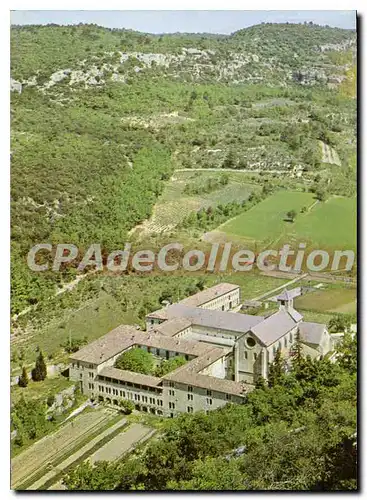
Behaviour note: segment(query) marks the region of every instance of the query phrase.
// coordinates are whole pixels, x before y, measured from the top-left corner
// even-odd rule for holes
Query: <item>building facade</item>
[[[285,290],[278,298],[279,310],[267,317],[242,314],[232,311],[240,305],[240,289],[237,285],[222,283],[183,300],[147,315],[145,332],[128,325],[122,325],[75,353],[70,359],[70,378],[78,383],[82,392],[94,399],[117,405],[123,400],[132,400],[136,409],[160,415],[173,417],[182,412],[191,413],[219,408],[230,402],[242,404],[248,392],[252,390],[258,378],[267,379],[269,367],[279,349],[284,358],[289,358],[293,344],[298,338],[308,354],[318,358],[332,349],[332,341],[325,324],[303,322],[303,316],[293,308],[293,294]],[[148,351],[160,362],[178,356],[185,356],[186,364],[161,377],[157,377],[118,369],[113,366],[119,356],[130,349],[142,349]]]

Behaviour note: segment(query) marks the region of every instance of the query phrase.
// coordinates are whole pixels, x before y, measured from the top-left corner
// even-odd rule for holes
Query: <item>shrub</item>
[[[120,404],[123,410],[126,414],[131,414],[134,409],[134,403],[129,400],[128,400],[124,399],[126,400],[121,400]]]

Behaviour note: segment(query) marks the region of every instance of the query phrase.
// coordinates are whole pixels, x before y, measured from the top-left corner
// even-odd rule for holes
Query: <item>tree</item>
[[[120,471],[118,467],[106,461],[101,461],[92,466],[89,462],[84,462],[72,470],[63,477],[63,483],[67,488],[69,490],[92,490],[96,491],[105,490],[113,490],[118,480]]]
[[[150,353],[142,349],[137,348],[133,348],[124,353],[118,357],[115,363],[115,367],[122,370],[126,370],[144,374],[152,374],[154,366],[153,357]]]
[[[120,405],[123,409],[126,414],[131,414],[135,407],[132,401],[124,399],[126,400],[120,400]]]
[[[291,221],[293,223],[297,215],[297,212],[293,209],[287,212],[287,219]]]
[[[222,167],[223,168],[235,168],[235,156],[233,150],[230,149],[228,152],[226,157],[223,162]]]
[[[343,339],[342,343],[337,346],[336,350],[339,355],[339,363],[343,368],[347,370],[352,374],[357,372],[357,344],[356,337],[350,334],[346,334]]]
[[[42,351],[40,351],[38,357],[37,357],[35,366],[33,370],[32,371],[32,379],[35,381],[42,381],[46,378],[47,374],[47,368]]]
[[[321,202],[325,201],[327,198],[327,194],[325,190],[321,188],[319,188],[315,190],[315,195],[318,201],[319,200]]]
[[[349,316],[344,314],[339,314],[335,315],[330,319],[328,324],[328,328],[331,333],[340,333],[344,332],[350,327],[351,321]]]
[[[278,348],[275,355],[273,363],[270,365],[269,370],[268,379],[268,383],[270,387],[273,387],[278,384],[280,379],[284,373],[284,360],[281,353],[281,350]]]
[[[300,339],[300,335],[298,331],[296,335],[295,341],[291,348],[291,355],[292,365],[293,369],[296,369],[300,364],[302,360],[302,345]]]
[[[28,386],[29,380],[28,374],[26,369],[23,365],[22,369],[22,373],[20,377],[19,376],[18,384],[20,387],[24,387],[23,388]]]
[[[163,361],[160,366],[157,367],[155,374],[155,376],[160,377],[161,377],[170,372],[181,366],[183,366],[186,362],[186,361],[185,357],[181,356],[176,356],[176,357]]]

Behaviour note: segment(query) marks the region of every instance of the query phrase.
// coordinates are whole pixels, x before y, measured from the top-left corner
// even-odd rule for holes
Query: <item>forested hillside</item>
[[[11,126],[12,311],[16,313],[53,295],[60,280],[69,279],[67,275],[28,272],[25,260],[29,248],[38,242],[73,243],[84,249],[96,241],[109,251],[120,247],[127,238],[129,231],[149,217],[166,181],[177,168],[218,168],[271,170],[300,168],[305,172],[324,171],[319,180],[333,193],[350,196],[355,191],[355,101],[352,97],[355,80],[355,35],[352,31],[312,25],[263,24],[236,32],[232,36],[197,35],[152,35],[123,30],[112,30],[92,25],[64,26],[14,26],[11,31]],[[333,151],[328,161],[322,154],[322,144]],[[324,163],[336,161],[339,166]]]

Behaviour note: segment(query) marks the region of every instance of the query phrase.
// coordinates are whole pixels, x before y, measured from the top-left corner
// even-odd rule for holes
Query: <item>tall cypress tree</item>
[[[302,351],[302,347],[300,339],[300,335],[298,331],[295,338],[295,342],[292,346],[291,350],[292,366],[295,371],[298,367],[299,368],[303,358]]]
[[[21,387],[27,387],[29,380],[26,368],[23,365],[22,372],[22,373],[20,377],[19,376],[18,385]]]
[[[270,387],[274,387],[277,383],[278,384],[281,377],[284,373],[284,360],[281,354],[281,350],[277,349],[274,359],[273,363],[271,364],[269,368],[268,379],[268,384]]]
[[[45,379],[47,375],[47,367],[44,358],[43,354],[40,350],[40,352],[36,360],[35,368],[32,371],[32,379],[35,381],[41,381]]]

